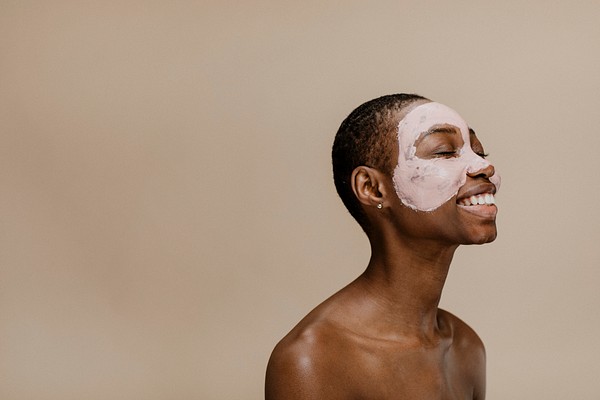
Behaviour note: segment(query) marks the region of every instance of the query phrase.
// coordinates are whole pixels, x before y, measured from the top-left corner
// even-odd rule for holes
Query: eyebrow
[[[431,134],[439,134],[437,133],[446,134],[459,134],[460,132],[459,128],[452,125],[446,124],[443,124],[439,125],[435,125],[431,128],[421,133],[418,138],[419,141],[423,139]],[[472,130],[469,127],[470,131]]]

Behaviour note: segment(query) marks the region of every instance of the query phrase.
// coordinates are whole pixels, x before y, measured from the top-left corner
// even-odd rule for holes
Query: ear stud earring
[[[382,209],[383,207],[382,203],[379,203],[377,206],[378,209]]]

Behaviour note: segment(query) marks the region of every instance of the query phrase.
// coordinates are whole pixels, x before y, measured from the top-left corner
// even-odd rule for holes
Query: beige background
[[[303,1],[203,1],[16,1],[0,0],[0,399],[261,399],[265,365],[272,347],[306,312],[362,271],[370,255],[365,238],[338,201],[330,176],[330,147],[339,123],[356,105],[379,95],[403,91],[419,93],[457,109],[478,132],[504,180],[499,198],[499,239],[492,245],[459,249],[441,304],[472,324],[488,346],[488,399],[600,399],[600,323],[599,218],[600,2],[594,1],[559,2],[547,1]]]

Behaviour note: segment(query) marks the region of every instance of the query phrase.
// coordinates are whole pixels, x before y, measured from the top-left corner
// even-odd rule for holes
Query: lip
[[[491,220],[495,219],[498,209],[494,204],[488,205],[477,205],[465,206],[458,204],[457,205],[460,209],[466,212],[477,216],[486,219],[491,219]]]
[[[482,182],[472,186],[471,186],[458,194],[456,199],[457,203],[461,200],[469,197],[487,193],[494,194],[496,193],[496,186],[490,182]],[[469,206],[472,207],[477,207],[475,206]]]

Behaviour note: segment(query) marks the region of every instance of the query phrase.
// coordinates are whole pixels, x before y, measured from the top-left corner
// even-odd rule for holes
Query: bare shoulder
[[[265,390],[265,400],[290,399],[326,399],[346,398],[349,393],[343,391],[349,385],[340,384],[349,379],[342,369],[349,352],[349,347],[340,332],[328,320],[310,320],[310,314],[308,320],[304,320],[279,342],[272,353],[267,368]]]
[[[486,354],[484,343],[476,332],[466,323],[455,315],[443,310],[439,310],[440,320],[447,324],[452,332],[452,352],[458,366],[466,379],[472,382],[475,389],[475,394],[474,398],[481,400],[485,397]]]
[[[458,349],[479,354],[485,356],[485,347],[479,335],[465,322],[452,313],[439,309],[439,319],[450,326],[449,327],[452,331],[452,333],[454,344]]]
[[[346,398],[349,393],[339,391],[341,387],[346,389],[347,385],[339,385],[347,378],[342,369],[335,366],[343,366],[346,353],[344,339],[328,320],[311,320],[309,315],[308,320],[303,320],[285,337],[278,343],[272,353],[267,367],[265,387],[265,400],[290,399],[326,399]]]

